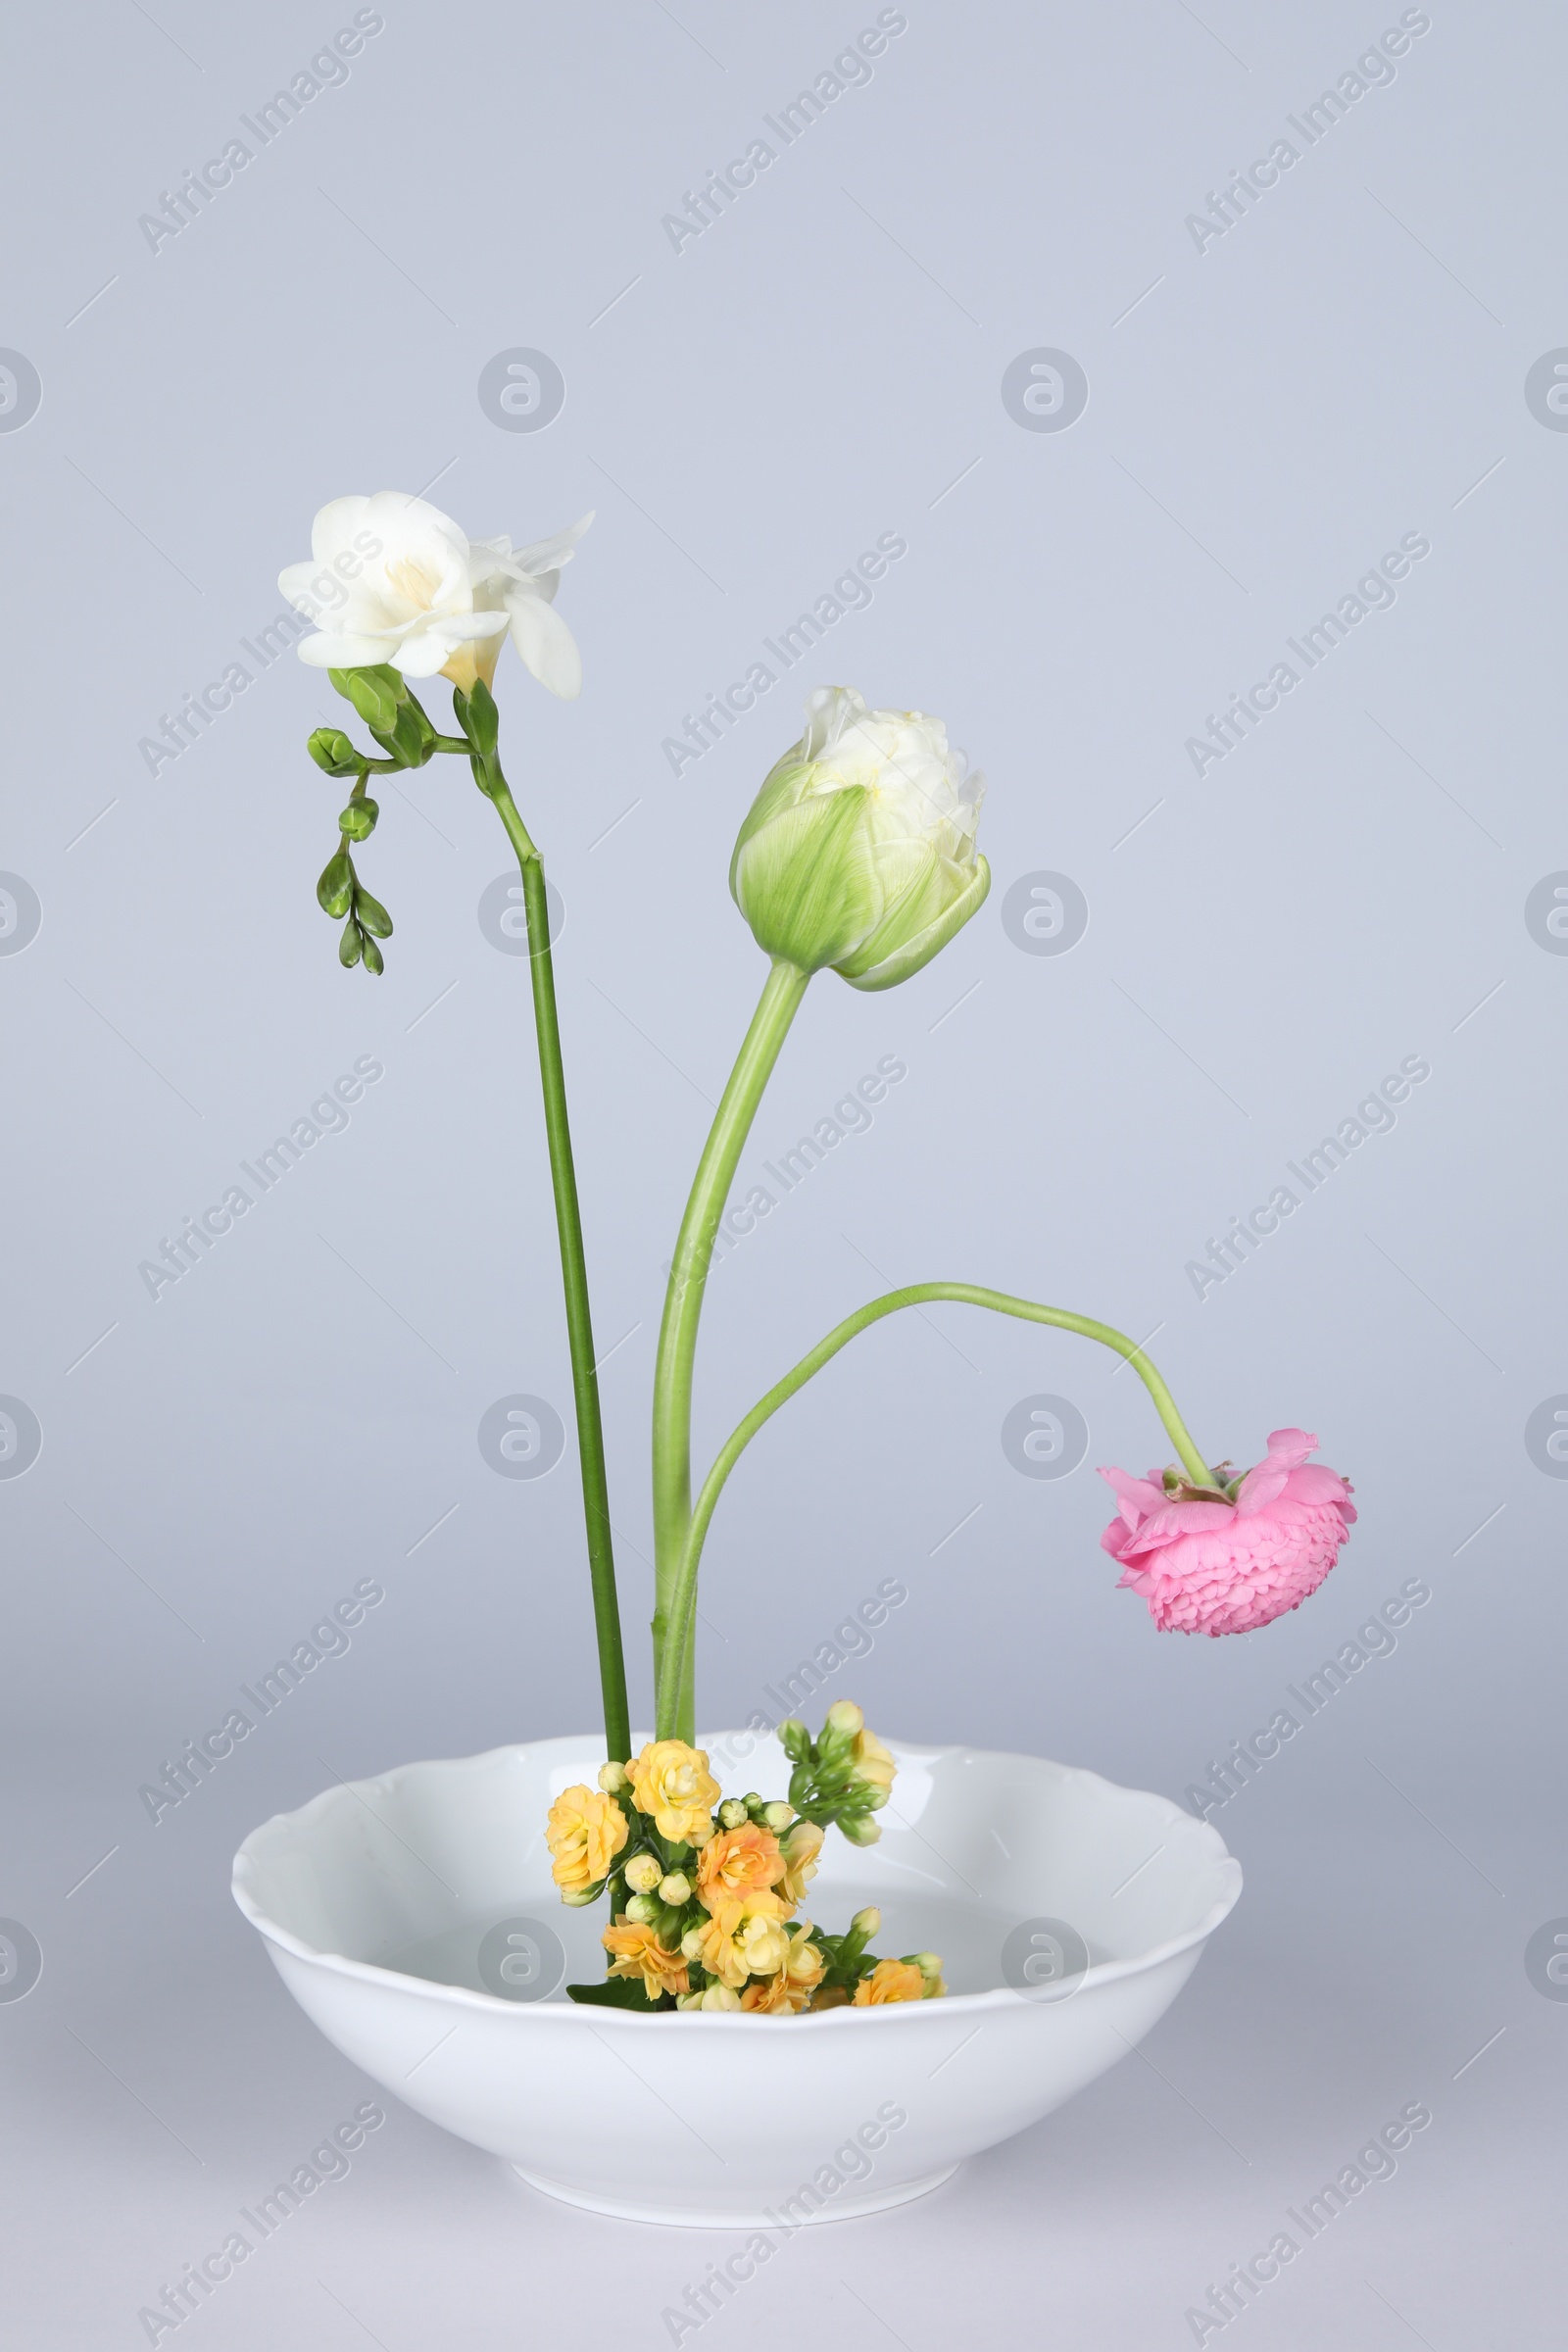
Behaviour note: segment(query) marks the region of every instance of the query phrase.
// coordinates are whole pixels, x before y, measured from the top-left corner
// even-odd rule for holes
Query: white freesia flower
[[[526,667],[555,695],[569,700],[581,691],[581,663],[576,642],[552,607],[562,570],[593,519],[592,513],[550,539],[514,550],[506,536],[470,543],[453,518],[415,496],[387,491],[334,499],[317,514],[312,530],[313,560],[287,566],[278,576],[281,593],[319,626],[297,650],[310,665],[341,669],[390,663],[411,679],[444,674],[466,693],[478,677],[491,684],[502,642],[509,631]]]
[[[974,846],[984,785],[961,752],[949,746],[944,722],[919,711],[870,710],[855,689],[819,688],[808,697],[805,735],[772,769],[742,828],[731,864],[731,891],[764,950],[810,972],[830,965],[857,987],[873,991],[894,985],[921,968],[976,910],[989,889],[989,867]]]

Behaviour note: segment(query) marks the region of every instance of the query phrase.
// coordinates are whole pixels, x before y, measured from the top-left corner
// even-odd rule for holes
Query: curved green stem
[[[810,976],[789,962],[775,960],[721,1100],[693,1183],[670,1270],[655,1372],[653,1453],[656,1604],[653,1628],[656,1676],[662,1693],[667,1681],[670,1718],[684,1738],[692,1737],[694,1707],[690,1643],[677,1641],[672,1668],[665,1674],[670,1630],[685,1623],[670,1607],[685,1554],[691,1518],[690,1427],[695,1349],[708,1270],[720,1215],[759,1103]]]
[[[1102,1343],[1133,1365],[1151,1396],[1185,1468],[1198,1485],[1213,1485],[1213,1474],[1191,1438],[1161,1376],[1137,1343],[1105,1323],[974,1285],[936,1282],[906,1287],[869,1302],[842,1321],[759,1401],[733,1431],[716,1457],[691,1512],[683,1551],[670,1590],[668,1625],[679,1630],[677,1640],[667,1642],[659,1676],[657,1728],[659,1738],[671,1736],[685,1660],[689,1657],[699,1565],[704,1542],[723,1486],[743,1450],[769,1418],[858,1333],[895,1311],[935,1301],[957,1301],[1067,1330]]]
[[[564,1285],[608,1756],[621,1761],[630,1753],[630,1728],[608,1498],[608,1485],[582,1231],[571,1146],[551,949],[544,866],[492,753],[486,763],[482,788],[494,802],[520,863],[545,1116]]]

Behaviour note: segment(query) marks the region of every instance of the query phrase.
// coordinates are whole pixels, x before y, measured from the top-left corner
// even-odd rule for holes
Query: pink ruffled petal
[[[1158,1629],[1210,1635],[1253,1631],[1301,1604],[1329,1573],[1356,1516],[1348,1482],[1323,1465],[1305,1462],[1317,1441],[1303,1430],[1288,1429],[1271,1433],[1268,1456],[1244,1478],[1235,1503],[1168,1498],[1158,1472],[1143,1483],[1110,1468],[1102,1472],[1119,1496],[1123,1511],[1101,1538],[1103,1547],[1124,1566],[1118,1587],[1140,1592]]]

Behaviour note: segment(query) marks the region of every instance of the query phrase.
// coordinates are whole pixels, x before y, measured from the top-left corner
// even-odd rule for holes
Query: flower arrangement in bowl
[[[567,1987],[572,1999],[604,2005],[747,2011],[773,2016],[932,1997],[946,1992],[940,1957],[929,1950],[879,1960],[865,1948],[881,1927],[880,1909],[865,1905],[836,1936],[794,1917],[817,1869],[826,1827],[835,1825],[856,1844],[873,1843],[881,1834],[871,1815],[889,1799],[897,1766],[853,1701],[832,1705],[818,1741],[794,1718],[777,1727],[777,1737],[793,1768],[788,1800],[766,1800],[757,1793],[722,1800],[706,1752],[674,1739],[647,1742],[634,1762],[605,1764],[596,1788],[569,1787],[552,1807],[545,1836],[564,1901],[579,1907],[610,1893],[612,1922],[602,1937],[612,1960],[605,1984]]]
[[[830,969],[857,990],[885,991],[919,973],[980,907],[991,877],[975,842],[984,787],[934,716],[871,708],[851,688],[818,688],[808,700],[805,730],[765,777],[734,844],[729,888],[767,961],[759,999],[700,1157],[671,1261],[654,1377],[652,1468],[655,1564],[653,1736],[633,1753],[583,1232],[579,1213],[542,856],[503,770],[494,677],[508,636],[533,677],[564,699],[580,691],[581,661],[554,598],[592,515],[537,545],[468,540],[455,521],[418,498],[388,492],[335,500],[315,517],[311,560],[281,573],[282,591],[318,626],[298,648],[351,705],[374,748],[332,726],[310,736],[311,758],[348,793],[317,899],[339,928],[339,962],[379,975],[394,923],[358,871],[380,818],[370,780],[455,756],[497,813],[518,861],[571,1367],[588,1567],[603,1702],[605,1762],[593,1775],[551,1787],[542,1834],[555,1888],[570,1912],[608,1906],[598,1939],[604,1974],[563,1988],[579,2012],[622,2011],[641,2032],[662,2017],[765,2036],[764,2019],[868,2030],[882,2014],[1038,1994],[1043,1980],[996,1972],[949,1990],[934,1950],[876,1955],[881,1906],[864,1902],[836,1930],[815,1926],[803,1907],[833,1829],[855,1849],[874,1846],[895,1788],[896,1758],[848,1700],[832,1707],[816,1740],[795,1720],[774,1727],[788,1790],[724,1794],[696,1737],[693,1633],[703,1547],[725,1487],[750,1441],[811,1378],[873,1323],[906,1309],[948,1300],[1052,1327],[1107,1347],[1134,1367],[1177,1458],[1141,1479],[1107,1467],[1118,1509],[1102,1540],[1160,1630],[1218,1635],[1255,1630],[1307,1597],[1332,1567],[1354,1515],[1347,1481],[1309,1459],[1317,1439],[1294,1427],[1272,1432],[1264,1458],[1243,1474],[1202,1454],[1145,1349],[1103,1321],[958,1280],[915,1282],[858,1306],[767,1390],[739,1421],[699,1482],[692,1469],[692,1397],[702,1307],[720,1218],[760,1102],[811,979]],[[1189,1967],[1217,1910],[1209,1875],[1224,1851],[1211,1829],[1193,1824],[1188,1911],[1177,1904],[1137,1964],[1162,1967],[1180,1915]],[[271,1922],[256,1892],[254,1839],[242,1851],[235,1888],[279,1954],[308,1957],[324,1928]],[[428,715],[415,688],[439,677],[451,688],[452,731]],[[374,1973],[340,1921],[330,1950]],[[1133,1965],[1111,1952],[1087,1967]]]

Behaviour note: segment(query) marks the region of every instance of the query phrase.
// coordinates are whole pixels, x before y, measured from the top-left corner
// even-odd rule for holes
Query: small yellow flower
[[[656,1856],[641,1852],[626,1865],[624,1875],[628,1886],[635,1894],[650,1894],[659,1885],[663,1874],[662,1865]]]
[[[781,1850],[785,1867],[778,1890],[791,1909],[805,1900],[807,1886],[817,1870],[819,1853],[824,1840],[824,1832],[821,1826],[813,1822],[804,1820],[794,1823],[783,1840]]]
[[[647,2000],[656,2002],[665,1991],[683,1995],[689,1991],[689,1975],[680,1951],[671,1952],[661,1945],[651,1927],[623,1920],[604,1931],[602,1941],[613,1957],[607,1973],[612,1977],[641,1978]]]
[[[894,1758],[884,1744],[869,1731],[861,1729],[855,1738],[851,1777],[863,1784],[882,1789],[890,1789],[897,1770]]]
[[[812,1924],[804,1921],[791,1935],[787,1958],[781,1968],[768,1980],[754,1979],[741,1998],[742,2009],[763,2014],[798,2014],[809,2005],[824,1974],[825,1962],[822,1951],[808,1940]]]
[[[925,1996],[926,1984],[920,1969],[911,1963],[900,1959],[884,1958],[878,1962],[871,1976],[858,1984],[854,1998],[854,2005],[862,2006],[919,2000]]]
[[[750,1976],[771,1977],[785,1965],[790,1951],[790,1936],[781,1921],[778,1896],[765,1890],[724,1904],[699,1929],[701,1965],[712,1976],[737,1992]]]
[[[545,1836],[552,1857],[552,1876],[567,1900],[606,1878],[615,1855],[626,1842],[628,1831],[624,1815],[609,1794],[578,1785],[564,1790],[550,1808]]]
[[[701,1843],[710,1834],[712,1806],[720,1799],[720,1788],[708,1770],[708,1754],[676,1740],[649,1742],[627,1768],[637,1808],[653,1817],[660,1836],[672,1842]]]
[[[785,1860],[772,1832],[749,1822],[709,1838],[698,1858],[697,1888],[700,1901],[711,1913],[726,1903],[772,1888],[785,1874]]]

